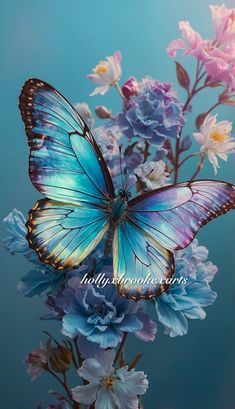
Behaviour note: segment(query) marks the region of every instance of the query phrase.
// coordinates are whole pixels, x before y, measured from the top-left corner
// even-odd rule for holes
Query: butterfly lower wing
[[[113,244],[113,257],[114,277],[117,281],[118,290],[121,295],[127,298],[131,298],[136,300],[143,299],[149,299],[160,294],[167,289],[168,285],[165,280],[171,277],[174,271],[174,259],[172,253],[163,247],[127,218],[119,223],[115,229]]]
[[[128,203],[128,217],[137,225],[141,228],[164,247],[170,250],[176,250],[184,248],[190,244],[199,229],[213,219],[235,207],[235,186],[224,182],[216,181],[201,180],[169,186],[141,195],[135,198]]]
[[[109,228],[108,215],[101,209],[84,206],[75,206],[72,204],[67,204],[47,199],[43,199],[38,201],[29,213],[29,219],[27,223],[28,233],[27,238],[31,247],[35,249],[43,262],[50,263],[55,269],[66,269],[78,265],[97,245]]]
[[[101,206],[106,204],[108,200],[114,196],[114,191],[112,181],[100,150],[86,124],[77,112],[61,94],[48,84],[38,79],[29,79],[23,86],[19,101],[19,105],[24,123],[30,149],[30,155],[29,172],[32,182],[37,189],[51,199],[76,204],[83,202]]]

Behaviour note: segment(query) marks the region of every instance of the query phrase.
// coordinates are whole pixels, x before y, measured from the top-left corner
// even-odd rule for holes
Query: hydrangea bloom
[[[121,65],[121,54],[118,50],[113,56],[106,57],[106,61],[100,61],[98,65],[93,69],[93,73],[87,76],[93,83],[101,85],[97,87],[94,90],[91,95],[95,95],[99,92],[102,96],[108,91],[110,86],[114,85],[120,80],[122,72]]]
[[[72,395],[74,400],[81,403],[90,404],[95,403],[95,409],[138,409],[139,405],[139,401],[138,396],[144,394],[148,387],[148,381],[143,371],[128,370],[128,367],[124,367],[115,370],[113,365],[115,354],[114,350],[108,350],[106,351],[102,351],[97,357],[88,359],[84,361],[78,373],[82,378],[89,382],[87,385],[79,386],[72,389]]]
[[[163,293],[160,297],[156,299],[156,308],[159,321],[165,326],[165,333],[173,337],[186,334],[188,331],[188,324],[187,319],[204,319],[206,314],[203,308],[214,303],[216,296],[216,292],[212,291],[209,284],[217,271],[217,267],[207,260],[208,250],[203,246],[199,246],[196,238],[193,243],[187,248],[175,253],[176,258],[175,260],[176,270],[174,276],[176,282],[170,286],[167,292]],[[185,284],[179,282],[181,278],[185,279]]]
[[[122,298],[118,293],[115,285],[109,284],[102,288],[95,287],[94,285],[81,283],[81,279],[77,276],[68,280],[65,290],[60,294],[55,302],[64,311],[63,322],[63,333],[72,338],[81,335],[87,338],[87,340],[96,343],[102,348],[107,348],[116,347],[121,340],[124,332],[131,332],[141,339],[146,341],[150,341],[154,340],[156,332],[156,325],[148,317],[145,313],[143,308],[143,304]]]
[[[138,85],[138,91],[137,95],[130,95],[123,106],[123,110],[117,117],[118,124],[122,127],[124,135],[131,139],[135,137],[141,138],[146,141],[155,146],[162,146],[164,140],[168,137],[176,138],[184,122],[182,111],[182,107],[170,83],[162,83],[149,77],[145,77]]]
[[[223,160],[227,161],[228,154],[235,152],[235,138],[231,138],[230,135],[232,128],[232,123],[228,121],[223,121],[217,122],[217,115],[208,115],[201,126],[199,132],[194,133],[194,136],[197,142],[201,144],[201,150],[202,154],[208,155],[208,158],[214,168],[215,174],[216,174],[219,167],[217,156]]]

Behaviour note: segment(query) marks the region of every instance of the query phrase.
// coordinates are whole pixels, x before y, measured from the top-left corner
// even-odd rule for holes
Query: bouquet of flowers
[[[196,239],[185,249],[175,252],[175,273],[169,284],[169,288],[158,297],[137,302],[121,297],[112,281],[106,281],[107,276],[112,278],[112,257],[109,250],[100,244],[77,268],[58,271],[39,260],[35,251],[29,247],[26,237],[25,216],[16,208],[3,220],[8,232],[3,244],[10,254],[20,253],[30,261],[31,269],[22,278],[18,285],[18,292],[25,297],[44,295],[48,313],[43,320],[59,320],[63,337],[44,331],[45,338],[38,347],[34,348],[25,359],[28,373],[34,381],[46,371],[58,381],[59,391],[50,392],[55,402],[49,405],[47,409],[89,408],[102,409],[142,409],[141,399],[148,387],[148,380],[144,372],[135,369],[142,355],[133,356],[131,361],[126,360],[124,348],[129,337],[134,336],[145,342],[154,342],[157,331],[157,320],[164,326],[165,334],[174,337],[187,334],[189,319],[204,319],[206,314],[204,308],[215,302],[216,294],[210,287],[218,268],[208,258],[208,249],[198,243]],[[181,49],[185,57],[189,56],[195,60],[195,77],[191,78],[181,63],[176,61],[176,73],[179,85],[185,90],[186,98],[184,104],[180,101],[170,82],[161,82],[148,76],[140,80],[130,77],[120,85],[122,75],[121,52],[116,52],[99,63],[88,77],[97,86],[91,95],[105,95],[111,87],[115,87],[120,98],[120,112],[114,114],[104,105],[97,106],[95,110],[97,117],[103,121],[103,125],[94,128],[94,120],[87,103],[76,103],[75,108],[90,127],[100,147],[111,175],[117,186],[124,182],[140,193],[178,182],[180,170],[186,162],[196,157],[198,162],[189,179],[194,180],[200,172],[205,161],[209,160],[216,174],[219,168],[219,161],[227,161],[228,155],[235,152],[235,139],[231,137],[232,126],[230,122],[217,119],[216,108],[221,105],[235,105],[235,10],[223,6],[211,6],[212,18],[215,33],[213,39],[205,39],[184,20],[179,23],[181,38],[172,41],[167,48],[168,55],[174,58]],[[201,92],[205,92],[207,88],[216,88],[218,97],[214,104],[205,111],[197,114],[193,136],[184,135],[184,126],[192,110],[193,97]],[[149,312],[155,309],[155,320],[150,319]],[[192,151],[193,137],[197,146],[196,152]],[[36,408],[42,409],[41,401]]]

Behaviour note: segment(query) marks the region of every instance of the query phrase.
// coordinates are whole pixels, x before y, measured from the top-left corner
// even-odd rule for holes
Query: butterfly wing
[[[48,199],[37,202],[29,214],[28,226],[28,240],[30,244],[37,252],[42,260],[51,264],[56,268],[68,268],[81,262],[97,244],[109,228],[109,216],[107,209],[114,195],[114,190],[111,178],[100,150],[87,126],[81,117],[63,96],[48,84],[38,79],[30,79],[24,85],[21,92],[19,105],[24,123],[30,149],[29,174],[33,184],[40,192],[46,195]]]
[[[152,191],[135,198],[128,203],[128,216],[130,220],[150,235],[164,247],[170,250],[178,250],[184,248],[190,244],[199,229],[213,219],[235,207],[235,186],[224,182],[206,180],[196,181],[183,183],[172,186],[166,187]]]
[[[222,182],[205,180],[184,183],[155,190],[139,196],[129,201],[126,219],[122,220],[116,228],[113,246],[114,274],[118,282],[118,288],[121,295],[132,299],[150,298],[158,295],[167,289],[170,283],[169,278],[174,274],[174,258],[171,251],[181,249],[189,245],[200,227],[213,219],[235,207],[235,186]]]
[[[160,294],[167,289],[169,285],[165,280],[171,277],[174,271],[174,261],[173,254],[135,224],[130,219],[126,218],[119,223],[116,228],[114,233],[113,248],[113,258],[114,276],[117,281],[117,286],[120,294],[125,297],[137,300],[143,298],[148,299]]]
[[[28,232],[27,236],[30,246],[36,250],[40,258],[43,262],[50,263],[55,269],[67,269],[79,264],[97,245],[109,228],[108,216],[103,209],[92,205],[75,205],[67,203],[58,202],[48,199],[43,199],[38,201],[29,213],[29,219],[27,223]]]
[[[100,150],[87,126],[81,117],[63,96],[47,83],[37,79],[29,79],[24,85],[19,100],[19,105],[24,123],[30,149],[29,168],[29,174],[32,182],[37,189],[51,199],[76,204],[83,202],[92,203],[99,206],[104,205],[114,196],[114,190],[111,178]]]

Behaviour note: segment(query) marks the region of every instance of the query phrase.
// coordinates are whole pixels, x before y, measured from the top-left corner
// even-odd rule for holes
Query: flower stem
[[[199,162],[197,166],[196,170],[190,180],[191,181],[193,181],[199,173],[201,170],[202,169],[205,158],[205,154],[202,154]]]
[[[203,64],[200,64],[198,60],[197,64],[195,80],[191,92],[189,93],[184,105],[182,111],[184,114],[186,112],[194,96],[200,91],[206,87],[206,85],[204,85],[198,89],[196,88],[199,83],[205,74],[205,72],[201,73],[202,67],[203,69]],[[181,129],[176,141],[175,153],[174,174],[174,183],[175,185],[178,181],[179,171],[180,148],[180,143],[182,131]]]
[[[124,94],[123,94],[120,86],[117,80],[113,85],[114,85],[114,86],[117,90],[119,94],[122,98],[125,102],[125,99]]]
[[[126,340],[127,338],[128,333],[126,331],[123,336],[122,340],[119,347],[114,360],[114,364],[116,363],[123,348]]]

